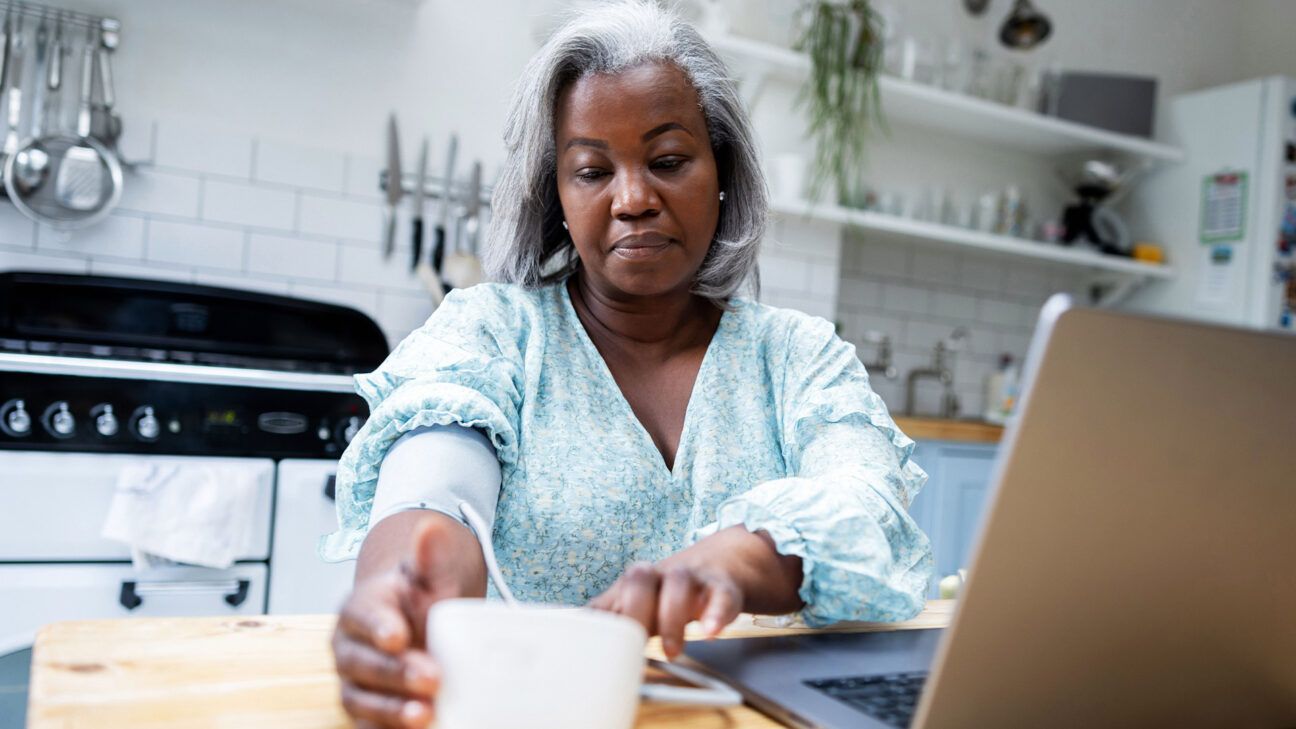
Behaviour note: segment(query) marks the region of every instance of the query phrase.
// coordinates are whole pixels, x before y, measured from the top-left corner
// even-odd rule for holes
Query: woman
[[[632,2],[591,9],[559,29],[526,68],[505,130],[509,159],[496,191],[486,266],[498,283],[457,291],[373,373],[356,378],[373,414],[342,458],[337,487],[341,531],[325,540],[326,558],[359,556],[355,588],[342,611],[334,643],[345,708],[358,720],[386,726],[419,725],[429,719],[438,676],[422,644],[427,607],[440,598],[487,593],[479,543],[458,516],[461,498],[487,513],[504,576],[520,600],[589,605],[630,615],[662,639],[668,656],[680,653],[684,624],[698,618],[713,635],[740,612],[783,613],[800,610],[811,625],[845,619],[902,620],[919,612],[932,567],[928,542],[905,511],[926,476],[909,458],[913,444],[893,424],[854,353],[825,320],[757,304],[736,295],[754,271],[768,209],[751,128],[721,61],[691,27],[650,3]]]

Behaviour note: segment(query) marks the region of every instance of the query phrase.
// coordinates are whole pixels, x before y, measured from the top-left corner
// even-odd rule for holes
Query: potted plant
[[[807,53],[811,63],[810,76],[798,100],[808,108],[809,123],[808,134],[816,143],[810,195],[813,200],[820,197],[826,182],[835,182],[839,203],[855,202],[854,182],[865,158],[867,141],[874,125],[884,125],[877,77],[883,63],[882,21],[868,0],[814,0],[804,5],[803,28],[796,47]]]

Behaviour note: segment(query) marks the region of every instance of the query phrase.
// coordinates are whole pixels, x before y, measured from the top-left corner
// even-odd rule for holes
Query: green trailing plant
[[[830,180],[836,183],[840,202],[848,202],[853,195],[854,181],[865,160],[867,143],[874,126],[884,127],[877,77],[883,62],[883,40],[881,19],[868,0],[815,0],[804,5],[804,27],[797,41],[797,49],[808,53],[811,64],[810,75],[798,98],[798,103],[807,106],[809,119],[808,135],[816,145],[810,195],[813,200],[821,196],[824,184]]]

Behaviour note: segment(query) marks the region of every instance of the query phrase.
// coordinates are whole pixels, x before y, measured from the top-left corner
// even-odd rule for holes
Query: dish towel
[[[131,545],[134,566],[138,569],[174,562],[222,569],[230,566],[238,556],[249,552],[261,470],[246,467],[143,461],[127,464],[118,475],[114,494],[101,534],[105,538]]]

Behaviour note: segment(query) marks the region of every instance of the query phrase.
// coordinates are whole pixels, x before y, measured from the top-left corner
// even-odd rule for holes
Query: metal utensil
[[[9,71],[8,66],[8,61],[10,53],[11,41],[13,37],[12,28],[13,9],[10,5],[6,12],[4,23],[2,29],[0,29],[0,90],[4,87],[8,80]]]
[[[447,239],[453,190],[453,183],[458,146],[457,135],[452,133],[449,142],[444,170],[443,183],[438,220],[434,235],[434,241],[431,257],[432,268],[441,276]]]
[[[102,120],[100,125],[101,129],[93,134],[116,154],[118,142],[122,131],[122,123],[120,115],[115,110],[115,92],[111,62],[111,56],[118,46],[120,38],[120,22],[110,18],[105,18],[100,21],[99,38],[99,47],[97,51],[97,62],[102,100],[100,107]]]
[[[1013,49],[1028,50],[1037,46],[1045,41],[1051,33],[1051,21],[1035,8],[1029,0],[1016,0],[1013,9],[1001,28],[999,37],[1002,44]]]
[[[104,195],[104,170],[102,145],[91,146],[91,100],[96,61],[97,40],[92,33],[87,40],[83,53],[76,134],[84,143],[69,147],[60,160],[55,181],[55,192],[57,200],[66,208],[77,211],[92,211],[101,205]]]
[[[424,137],[421,144],[419,159],[416,175],[416,184],[413,195],[412,251],[411,270],[416,269],[422,259],[424,232],[424,219],[423,214],[426,195],[425,188],[427,180],[428,148],[428,139]]]
[[[446,258],[443,272],[445,280],[453,287],[462,288],[474,285],[482,280],[482,268],[474,252],[479,225],[481,186],[481,161],[474,161],[469,185],[466,194],[463,220],[464,234],[456,243],[455,250]]]
[[[444,297],[444,287],[439,275],[427,259],[423,258],[424,218],[423,214],[425,205],[429,142],[424,136],[421,145],[414,204],[412,254],[413,269],[433,300],[434,307],[439,305]]]
[[[9,77],[5,96],[7,112],[6,117],[7,130],[3,148],[6,157],[14,155],[17,151],[20,139],[22,100],[22,67],[25,44],[23,32],[23,18],[20,12],[15,23],[7,34],[7,59],[5,63],[5,72]]]
[[[964,6],[968,13],[974,16],[980,16],[985,12],[989,4],[990,0],[964,0]]]
[[[115,156],[96,139],[68,134],[55,134],[37,138],[28,138],[20,147],[17,154],[5,158],[3,170],[4,188],[15,208],[33,220],[59,229],[71,229],[85,227],[107,216],[120,199],[122,184],[122,169]],[[16,169],[18,161],[38,146],[48,157],[51,170],[55,176],[55,185],[44,184],[29,188],[20,185]],[[65,203],[70,199],[86,206],[81,208],[71,207]],[[69,172],[64,168],[71,164],[85,167]]]
[[[395,243],[397,206],[403,195],[403,179],[402,175],[397,121],[394,112],[389,117],[387,137],[386,202],[384,213],[383,257],[389,260],[394,253]]]
[[[49,154],[39,140],[44,131],[45,114],[44,107],[48,102],[48,90],[39,78],[31,92],[31,135],[32,143],[22,145],[21,149],[16,150],[17,160],[14,164],[14,172],[19,188],[24,192],[30,192],[44,184],[49,175]],[[40,26],[36,27],[36,50],[34,60],[38,70],[52,63],[49,59],[49,24],[47,16],[40,14]]]

